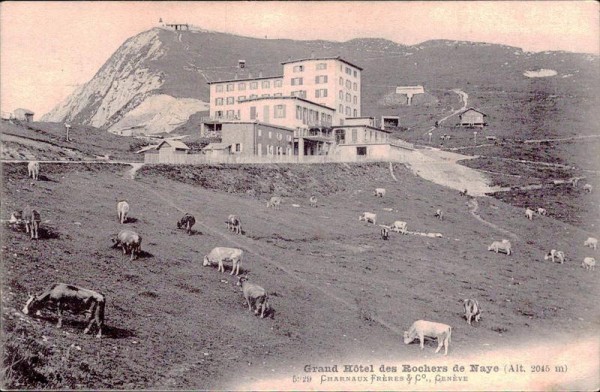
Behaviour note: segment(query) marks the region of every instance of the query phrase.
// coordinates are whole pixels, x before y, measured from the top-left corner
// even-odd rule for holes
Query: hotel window
[[[339,85],[342,85],[343,87],[344,81],[344,80],[341,76],[339,79]]]
[[[227,97],[227,101],[226,101],[228,105],[230,104],[234,104],[234,97]]]
[[[216,117],[222,117],[223,115],[223,111],[216,111]]]
[[[239,83],[238,84],[238,90],[245,90],[246,88],[246,84],[245,82],[241,82]]]
[[[343,115],[344,109],[343,105],[340,104],[339,107],[339,113]]]
[[[351,75],[352,75],[352,70],[350,68],[346,67],[345,72],[346,74]]]
[[[216,98],[215,103],[215,105],[219,106],[223,105],[223,98]]]
[[[260,136],[258,137],[262,136],[262,131],[263,130],[259,129],[257,131],[257,136]]]
[[[287,141],[292,141],[292,136],[291,135],[287,135]]]
[[[282,87],[282,80],[275,80],[274,83],[274,87]]]
[[[250,89],[257,89],[258,87],[258,82],[250,82]]]
[[[346,96],[345,99],[346,97],[346,102],[351,102],[351,94],[347,93],[346,92]]]
[[[357,77],[357,72],[355,69],[353,72],[353,76],[356,77]]]
[[[354,96],[353,99],[353,103],[356,104],[357,104],[357,96]]]
[[[357,109],[354,109],[353,112],[353,116],[355,117],[359,116],[358,115]]]
[[[272,132],[270,131],[268,131],[268,138],[271,139],[272,137]]]
[[[285,118],[285,105],[275,105],[274,108],[274,117],[277,118]]]
[[[315,77],[315,83],[318,84],[327,83],[328,81],[328,76],[326,75],[320,75]]]
[[[299,97],[302,98],[306,98],[306,91],[304,90],[299,90],[297,91],[293,91],[291,92],[291,96]]]
[[[227,92],[234,91],[234,84],[232,83],[230,83],[226,85],[226,90]]]
[[[251,106],[250,109],[250,118],[251,120],[255,120],[257,117],[257,108],[255,106]]]
[[[242,148],[241,143],[236,143],[235,146],[235,151],[237,152],[241,152],[242,150]]]
[[[346,106],[346,111],[345,111],[347,116],[351,116],[351,108],[348,106]]]
[[[350,80],[346,80],[346,81],[345,85],[347,89],[351,89],[352,88],[352,84]]]
[[[296,119],[301,120],[302,118],[302,107],[297,105],[296,108]]]
[[[249,97],[249,99],[255,99],[259,97],[255,94],[251,94]]]
[[[327,69],[327,63],[319,63],[316,65],[316,69],[319,70],[323,70]]]
[[[304,70],[304,66],[302,65],[298,65],[293,67],[293,72],[303,72]]]
[[[327,97],[327,89],[319,89],[315,91],[315,97],[318,98],[323,98]]]
[[[342,100],[343,100],[344,96],[344,94],[342,90],[340,90],[339,93],[339,99]]]
[[[353,128],[352,131],[352,142],[355,143],[357,142],[357,129]]]
[[[357,82],[353,83],[353,90],[356,91],[357,91],[357,83],[355,83]]]
[[[216,92],[223,92],[223,85],[216,85]]]
[[[226,115],[227,118],[229,119],[233,119],[235,116],[235,111],[233,110],[227,110]]]
[[[263,81],[262,84],[262,88],[270,88],[270,81]]]
[[[340,64],[340,71],[343,71],[343,66],[344,65]]]
[[[366,156],[367,154],[367,147],[357,147],[357,155],[362,156]]]
[[[238,102],[244,101],[246,98],[246,96],[239,96],[238,98]]]
[[[282,97],[282,93],[276,93],[275,92],[274,97]]]
[[[299,85],[303,85],[303,78],[301,77],[297,77],[299,78],[292,78],[291,81],[291,85],[294,86]]]

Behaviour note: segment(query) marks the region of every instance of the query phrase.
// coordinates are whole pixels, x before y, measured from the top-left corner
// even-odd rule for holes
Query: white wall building
[[[359,117],[361,113],[361,68],[338,57],[326,57],[295,60],[291,60],[283,63],[283,75],[279,76],[209,82],[210,88],[210,116],[215,119],[219,118],[232,120],[251,121],[256,119],[250,118],[250,112],[242,110],[250,106],[244,101],[261,99],[263,106],[275,106],[275,101],[268,103],[268,99],[275,99],[287,97],[297,97],[319,105],[333,110],[331,124],[336,125],[342,125],[346,117]],[[274,117],[269,113],[269,117],[265,118],[266,112],[257,107],[258,120],[269,123]],[[291,124],[278,124],[286,126],[294,126]]]

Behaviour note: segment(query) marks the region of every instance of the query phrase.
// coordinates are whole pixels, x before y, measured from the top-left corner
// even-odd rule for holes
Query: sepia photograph
[[[0,294],[1,390],[456,391],[596,391],[600,389],[600,250],[600,4],[594,1],[7,1],[0,3]]]

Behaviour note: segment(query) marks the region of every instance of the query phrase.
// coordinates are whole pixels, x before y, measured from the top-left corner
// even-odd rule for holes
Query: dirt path
[[[452,91],[459,95],[460,98],[463,104],[462,107],[456,110],[450,114],[438,120],[438,124],[440,124],[449,118],[457,114],[466,109],[467,104],[468,100],[468,94],[463,91],[459,89],[453,89]],[[423,134],[424,136],[433,131],[437,128],[436,127],[432,127]]]
[[[135,179],[135,176],[137,172],[144,164],[145,163],[131,163],[132,168],[127,172],[127,173],[131,179]]]
[[[477,212],[479,208],[479,205],[476,199],[472,198],[469,202],[470,213],[479,221],[484,224],[494,229],[504,233],[514,239],[518,239],[518,236],[512,232],[502,228],[499,226],[483,219]]]

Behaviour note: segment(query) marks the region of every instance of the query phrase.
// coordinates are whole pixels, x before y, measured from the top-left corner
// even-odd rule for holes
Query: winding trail
[[[465,110],[467,106],[468,100],[468,94],[463,91],[459,89],[453,89],[452,91],[457,94],[458,94],[463,104],[462,107],[456,110],[450,114],[438,120],[438,124],[440,124],[449,118]],[[422,135],[426,135],[430,132],[434,131],[437,127],[432,127],[427,131]]]
[[[485,220],[478,214],[479,205],[476,199],[472,198],[469,202],[469,208],[470,212],[477,220],[486,225],[509,236],[514,239],[518,239],[517,235],[510,231],[502,228],[495,224]]]

